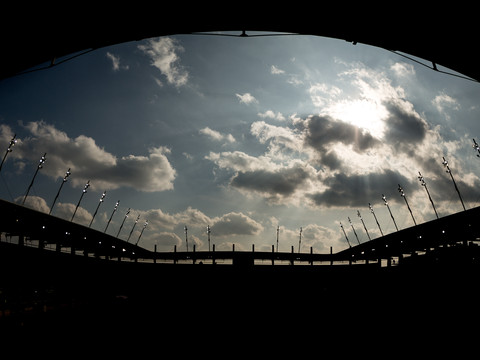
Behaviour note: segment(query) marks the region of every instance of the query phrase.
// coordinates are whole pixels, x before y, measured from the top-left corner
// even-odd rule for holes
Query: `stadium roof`
[[[425,60],[425,64],[435,69],[438,64],[480,82],[480,74],[475,53],[475,22],[473,18],[475,12],[458,4],[453,8],[423,8],[405,3],[398,4],[399,8],[374,9],[365,4],[353,5],[340,4],[332,6],[318,5],[313,8],[311,2],[304,6],[300,3],[260,7],[253,3],[236,3],[219,5],[175,2],[168,5],[151,3],[147,7],[139,3],[124,5],[115,4],[115,8],[106,6],[102,9],[86,4],[79,5],[66,4],[61,7],[53,5],[12,5],[2,10],[4,20],[0,26],[0,80],[15,75],[35,66],[46,63],[53,63],[62,57],[115,44],[159,36],[197,32],[228,31],[250,31],[285,32],[336,38],[356,43],[362,43],[408,54]]]

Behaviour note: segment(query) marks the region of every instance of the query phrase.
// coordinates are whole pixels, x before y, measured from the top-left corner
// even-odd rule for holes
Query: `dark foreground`
[[[426,334],[436,334],[435,338],[458,336],[464,341],[477,332],[476,325],[480,317],[479,280],[480,268],[474,264],[466,265],[453,257],[448,261],[432,263],[424,259],[386,268],[375,265],[316,266],[302,265],[253,266],[156,264],[108,261],[0,243],[0,329],[5,335],[17,337],[43,338],[65,344],[60,339],[89,341],[113,337],[117,343],[135,337],[154,336],[166,346],[180,346],[193,343],[230,342],[246,345],[256,344],[288,334],[307,341],[324,336],[348,341],[366,336],[370,338],[401,332],[402,336],[423,341]]]

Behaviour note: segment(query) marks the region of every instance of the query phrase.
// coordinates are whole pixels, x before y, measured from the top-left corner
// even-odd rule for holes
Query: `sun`
[[[358,99],[354,100],[346,100],[337,103],[329,109],[329,114],[337,119],[355,126],[363,130],[368,131],[373,136],[380,139],[383,137],[385,130],[385,120],[388,115],[387,111],[381,103],[370,99]]]

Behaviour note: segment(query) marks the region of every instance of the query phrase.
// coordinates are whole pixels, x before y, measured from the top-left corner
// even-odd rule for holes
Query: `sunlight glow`
[[[385,125],[384,121],[388,115],[388,113],[384,106],[378,101],[363,99],[359,99],[357,100],[348,100],[335,103],[329,110],[330,115],[345,122],[356,126],[367,131],[375,137],[381,139],[383,136],[385,129]]]

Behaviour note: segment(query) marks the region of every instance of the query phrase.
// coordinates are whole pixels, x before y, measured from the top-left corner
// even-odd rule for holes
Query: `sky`
[[[0,197],[6,201],[22,202],[42,154],[48,154],[24,205],[70,220],[87,181],[91,181],[73,221],[89,226],[103,191],[107,192],[91,227],[103,231],[111,215],[108,232],[116,237],[127,210],[131,209],[119,237],[126,240],[136,218],[140,218],[131,239],[137,239],[145,221],[149,220],[139,245],[151,250],[156,244],[158,251],[186,250],[186,243],[208,251],[207,226],[211,228],[211,242],[219,250],[244,250],[269,251],[276,242],[278,227],[279,251],[294,251],[325,253],[349,247],[339,224],[343,225],[352,246],[357,243],[352,225],[360,242],[368,241],[362,219],[372,239],[381,235],[369,207],[370,202],[385,235],[396,230],[381,195],[386,198],[400,230],[414,225],[397,185],[401,184],[417,224],[435,219],[435,213],[418,176],[421,171],[440,217],[463,210],[441,157],[446,157],[467,209],[480,205],[480,159],[472,146],[474,137],[480,140],[479,109],[480,84],[432,70],[398,54],[370,46],[321,37],[293,35],[235,37],[212,33],[207,35],[183,35],[146,39],[94,50],[47,69],[30,72],[0,81],[0,147],[6,148],[15,133],[18,140],[0,172]],[[51,205],[68,168],[72,170],[52,210]]]

